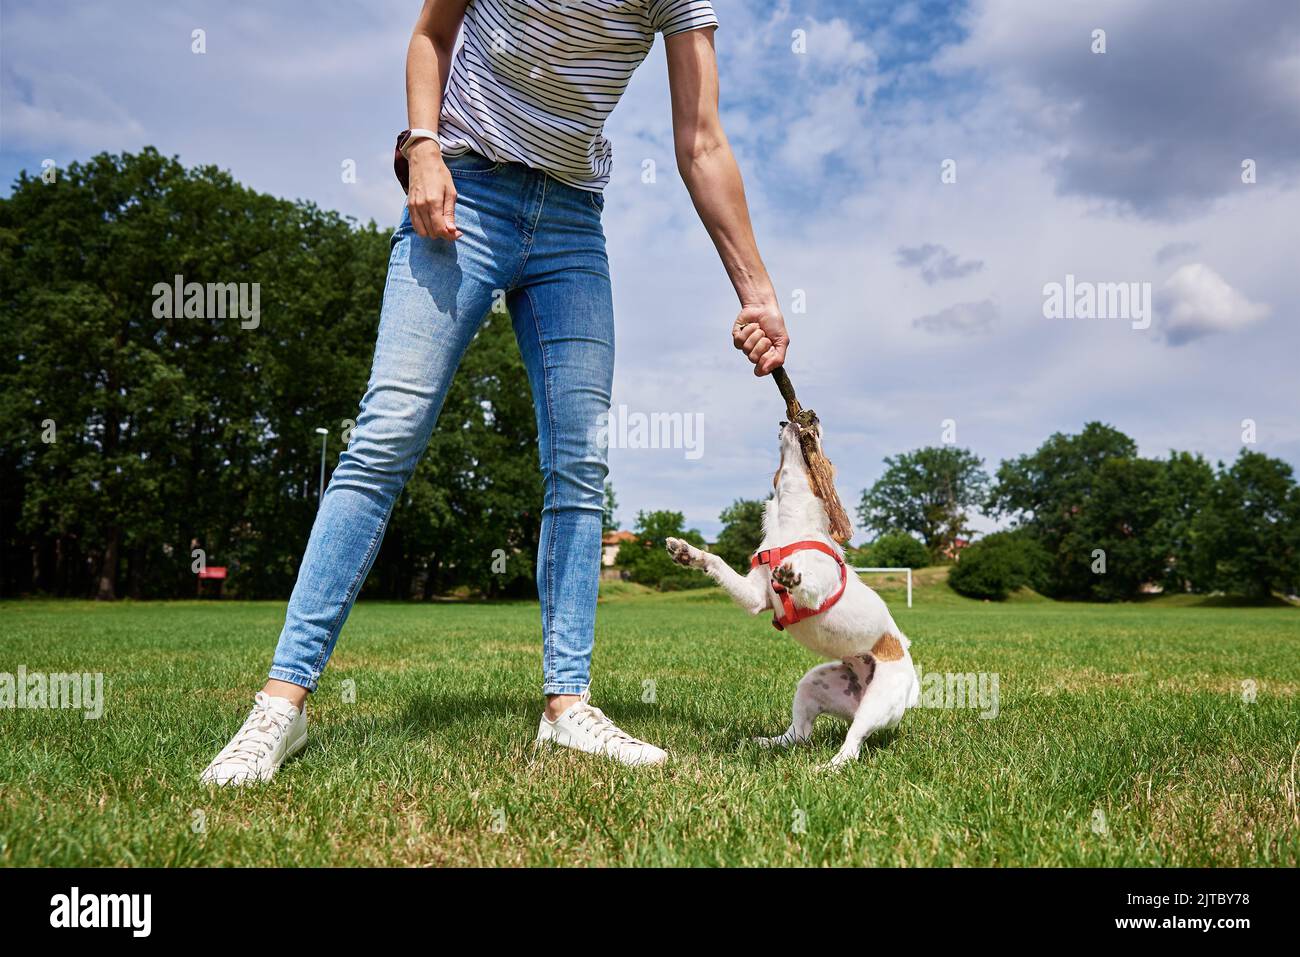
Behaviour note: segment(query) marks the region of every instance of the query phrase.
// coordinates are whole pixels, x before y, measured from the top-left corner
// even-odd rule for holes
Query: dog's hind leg
[[[850,721],[857,710],[863,687],[861,679],[848,664],[837,662],[817,665],[804,675],[798,685],[792,707],[792,722],[786,732],[779,736],[754,738],[755,742],[765,747],[787,747],[804,742],[810,737],[815,719],[824,712]]]
[[[886,663],[875,663],[874,673],[861,698],[842,746],[830,763],[830,767],[835,768],[858,758],[863,741],[876,732],[897,725],[905,712],[915,677],[910,657],[904,656],[902,660]],[[863,661],[873,661],[870,655],[861,657]]]
[[[670,555],[677,564],[698,569],[706,573],[718,583],[738,605],[752,614],[758,614],[768,607],[767,584],[763,571],[756,569],[751,571],[748,576],[741,576],[718,556],[701,550],[680,539],[668,538],[665,544]]]

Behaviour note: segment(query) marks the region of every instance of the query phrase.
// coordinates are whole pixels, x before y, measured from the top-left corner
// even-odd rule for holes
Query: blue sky
[[[1230,460],[1241,446],[1242,419],[1256,421],[1258,449],[1300,465],[1296,252],[1300,247],[1300,6],[1290,0],[1154,0],[762,3],[716,0],[724,118],[745,176],[759,242],[783,302],[794,341],[788,366],[802,397],[821,414],[847,502],[880,474],[882,457],[940,441],[945,421],[990,465],[1098,418],[1132,434],[1147,455],[1183,448]],[[2,0],[0,27],[0,169],[6,188],[18,171],[151,144],[189,164],[218,164],[249,186],[392,226],[403,200],[390,168],[392,136],[404,126],[403,55],[418,2],[83,4]],[[703,451],[613,449],[610,463],[625,526],[640,508],[677,508],[708,535],[733,497],[763,497],[776,461],[775,425],[782,411],[771,383],[754,380],[728,340],[736,302],[674,169],[662,44],[655,46],[608,125],[616,162],[605,214],[620,338],[614,402],[633,411],[702,414]],[[1043,286],[1070,276],[1089,283],[1150,283],[1155,317],[1144,331],[1124,319],[1045,319]],[[206,30],[207,54],[191,54],[191,30]],[[344,161],[357,162],[357,183],[342,182]],[[646,159],[657,165],[655,183],[641,182]],[[1255,183],[1241,181],[1245,160],[1254,161]],[[1105,53],[1094,52],[1094,30],[1105,30]]]

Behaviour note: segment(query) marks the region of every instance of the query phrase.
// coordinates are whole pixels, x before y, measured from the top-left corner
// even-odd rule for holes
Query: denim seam
[[[576,683],[549,683],[543,686],[543,693],[547,695],[565,695],[569,694],[580,695],[589,690],[589,684],[584,685]]]
[[[548,482],[553,500],[559,494],[556,485],[556,461],[554,415],[552,405],[551,375],[545,345],[540,326],[538,311],[529,289],[524,286],[523,291],[529,303],[542,364],[543,397],[545,402],[549,437],[549,459]],[[554,652],[553,629],[554,603],[554,580],[555,516],[553,512],[548,539],[545,570],[547,590],[546,613],[544,624],[544,682],[551,680]],[[544,501],[543,512],[547,509]]]
[[[535,235],[543,212],[547,195],[547,189],[550,176],[543,175],[541,183],[542,187],[541,195],[539,199],[538,208],[534,221],[529,230],[530,240],[531,245],[531,237]]]
[[[451,166],[447,166],[448,171],[452,174],[453,180],[457,175],[462,176],[484,176],[494,174],[500,171],[502,164],[499,163],[491,167],[479,169],[471,169],[458,168]]]
[[[313,666],[314,681],[319,679],[327,650],[335,644],[347,611],[352,604],[360,587],[369,571],[371,560],[377,547],[377,543],[381,541],[392,513],[391,507],[380,524],[368,547],[357,573],[334,620],[331,625],[327,642],[323,643],[317,659]]]
[[[298,685],[311,691],[315,690],[317,682],[308,676],[304,676],[284,668],[272,667],[268,674],[268,678]]]
[[[513,290],[518,288],[524,272],[532,247],[532,241],[530,236],[525,232],[518,265],[514,275],[510,280],[507,288]]]
[[[525,224],[522,214],[516,221],[516,225],[523,235],[524,239],[520,257],[520,261],[515,274],[510,283],[510,288],[518,288],[533,246],[533,241],[545,204],[548,177],[543,176],[542,181],[542,193],[539,201],[537,213],[531,226]],[[532,302],[531,297],[529,297],[530,305]]]

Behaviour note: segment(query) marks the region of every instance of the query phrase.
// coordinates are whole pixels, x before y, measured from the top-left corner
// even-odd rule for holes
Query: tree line
[[[874,537],[861,547],[845,549],[850,562],[857,566],[922,567],[933,564],[954,564],[949,580],[954,589],[974,597],[1000,599],[1024,585],[1057,599],[1109,601],[1131,599],[1144,592],[1224,593],[1256,599],[1300,593],[1300,491],[1290,464],[1244,447],[1234,463],[1212,465],[1199,454],[1173,451],[1165,458],[1139,457],[1134,439],[1109,426],[1093,421],[1076,434],[1053,434],[1035,451],[1003,461],[991,476],[976,453],[951,445],[929,447],[886,458],[884,474],[862,493],[857,511],[861,530]],[[657,512],[638,515],[638,541],[623,544],[618,559],[632,579],[663,588],[694,587],[703,576],[686,576],[662,555],[662,539],[672,535],[703,543],[697,531],[685,530],[681,513]],[[712,549],[742,572],[761,540],[762,501],[741,499],[722,512],[723,530]],[[1008,527],[976,540],[969,523],[978,512]]]
[[[1256,598],[1300,592],[1300,493],[1290,464],[1244,447],[1233,463],[1212,465],[1198,453],[1172,451],[1164,458],[1139,457],[1134,439],[1111,427],[1093,421],[1076,434],[1053,434],[1037,450],[1002,462],[991,477],[973,452],[951,446],[930,447],[886,460],[885,475],[863,494],[859,513],[865,527],[879,533],[905,533],[924,545],[932,562],[961,557],[951,581],[960,591],[963,581],[980,597],[1001,597],[998,579],[1014,587],[1025,583],[1050,597],[1102,601],[1129,599],[1146,590],[1204,593],[1220,592]],[[970,536],[969,515],[976,510],[1010,527],[958,553],[956,539]],[[989,594],[972,579],[979,562],[1001,569]]]
[[[190,169],[148,148],[137,154],[103,154],[50,176],[19,176],[0,213],[0,594],[149,598],[194,595],[198,567],[227,566],[226,594],[246,598],[287,597],[318,505],[322,438],[328,465],[346,445],[369,369],[390,246],[388,233],[314,206],[255,193],[213,166]],[[1098,422],[1075,435],[1053,435],[1034,452],[1002,462],[992,476],[972,451],[945,444],[888,458],[883,476],[862,494],[857,517],[870,542],[849,552],[855,564],[916,566],[961,558],[951,580],[970,594],[996,598],[1025,583],[1053,597],[1102,600],[1130,598],[1146,587],[1260,596],[1300,591],[1300,493],[1288,464],[1247,449],[1230,466],[1181,451],[1162,459],[1140,457],[1132,439]],[[536,427],[527,380],[506,314],[492,314],[467,352],[425,456],[397,503],[363,597],[427,598],[459,589],[486,596],[532,595],[542,492],[536,461]],[[699,587],[708,581],[669,562],[661,541],[672,534],[705,544],[677,512],[646,512],[636,517],[637,540],[621,545],[617,562],[631,579],[660,588]],[[723,511],[714,551],[742,570],[761,538],[762,501],[739,499]],[[1009,526],[959,552],[976,512]],[[612,489],[606,503],[606,529],[615,527]]]

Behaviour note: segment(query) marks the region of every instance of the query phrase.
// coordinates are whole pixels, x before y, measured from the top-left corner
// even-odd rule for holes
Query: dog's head
[[[781,423],[779,432],[781,461],[773,480],[774,492],[772,503],[782,527],[799,528],[831,535],[838,541],[846,541],[853,533],[833,488],[834,468],[822,452],[823,426],[812,410],[803,410],[791,421]],[[829,489],[828,496],[841,517],[840,524],[836,525],[828,512],[827,502],[822,498],[808,465],[807,453],[813,454],[822,470],[820,476],[824,490]],[[832,535],[832,528],[839,533]]]
[[[806,486],[811,490],[807,465],[803,451],[804,443],[809,442],[821,454],[822,424],[813,411],[804,409],[791,421],[781,421],[779,429],[781,460],[778,470],[774,477],[774,488],[781,490],[783,474],[787,474],[793,487]]]
[[[773,486],[777,500],[787,506],[783,511],[803,509],[816,503],[816,497],[803,450],[803,443],[811,440],[814,447],[820,452],[822,431],[820,422],[812,410],[803,410],[794,420],[780,423],[779,437],[780,443],[780,464],[773,478]]]
[[[815,412],[809,409],[803,409],[790,421],[782,421],[779,426],[783,452],[789,447],[801,448],[801,442],[810,437],[819,450],[822,433],[821,423]]]

